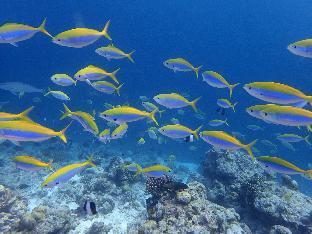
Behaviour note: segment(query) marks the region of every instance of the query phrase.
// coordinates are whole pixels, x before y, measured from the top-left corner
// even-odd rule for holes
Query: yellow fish
[[[61,183],[67,182],[69,180],[77,174],[81,173],[82,171],[91,166],[92,167],[96,167],[96,166],[92,161],[92,157],[90,157],[87,161],[80,163],[71,164],[61,168],[56,171],[47,177],[43,183],[42,182],[41,187],[51,188]]]
[[[108,72],[101,68],[92,65],[86,66],[88,67],[83,68],[77,72],[74,76],[74,78],[80,81],[87,81],[85,80],[93,81],[100,80],[106,77],[110,77],[112,80],[118,84],[119,84],[119,82],[116,77],[117,72],[120,70],[119,68],[112,72]]]
[[[0,121],[18,120],[32,121],[31,120],[27,115],[32,111],[34,107],[33,106],[29,108],[18,114],[13,114],[4,112],[0,112]]]
[[[121,87],[125,84],[122,84],[117,87],[111,83],[110,83],[106,81],[97,81],[92,83],[88,80],[86,80],[87,83],[95,89],[100,92],[106,93],[107,94],[111,94],[116,93],[119,97],[120,95],[120,91]]]
[[[129,126],[125,123],[124,123],[120,125],[112,132],[111,137],[111,139],[116,139],[121,138],[126,134],[128,127]]]
[[[185,98],[181,95],[176,93],[171,93],[169,94],[161,94],[157,95],[153,98],[155,102],[170,109],[180,108],[188,106],[190,106],[195,110],[193,111],[198,112],[198,110],[196,106],[197,102],[199,101],[201,97],[197,98],[193,101],[190,101]]]
[[[113,122],[120,124],[129,122],[133,122],[144,118],[148,118],[152,120],[158,125],[158,123],[155,117],[155,112],[156,114],[157,110],[155,110],[151,112],[142,111],[130,106],[121,106],[119,107],[115,107],[113,108],[100,113],[100,117],[108,121]]]
[[[34,157],[30,156],[17,156],[13,158],[13,160],[15,163],[16,164],[16,168],[23,170],[30,171],[38,171],[44,168],[48,168],[48,169],[52,170],[52,166],[51,165],[53,161],[54,160],[52,160],[48,162],[43,162],[39,160]]]
[[[55,36],[52,40],[54,43],[63,46],[77,48],[81,48],[89,45],[93,43],[103,36],[110,40],[112,40],[108,33],[108,28],[110,24],[109,20],[102,31],[98,31],[93,29],[85,28],[76,28],[62,32]]]
[[[135,50],[129,53],[126,53],[120,49],[116,47],[112,44],[109,45],[104,47],[102,47],[98,48],[94,51],[101,56],[105,57],[107,60],[116,59],[128,58],[133,64],[134,62],[134,61],[131,56],[135,51]]]
[[[293,43],[289,45],[288,45],[287,49],[292,53],[296,55],[308,58],[312,58],[312,49],[311,51],[312,45],[312,39],[305,39]]]
[[[111,137],[110,136],[110,129],[106,129],[102,131],[99,135],[99,140],[105,144],[110,141]]]
[[[241,143],[239,140],[223,131],[204,131],[199,134],[202,139],[206,142],[210,144],[214,147],[218,149],[231,150],[237,150],[242,148],[246,150],[251,157],[254,160],[254,156],[252,151],[251,148],[257,141],[258,140],[255,140],[249,144],[246,145]]]
[[[22,24],[12,23],[7,23],[1,26],[0,27],[0,43],[8,43],[12,45],[17,46],[17,42],[23,41],[32,38],[36,33],[40,31],[49,36],[52,37],[45,29],[46,19],[44,19],[44,20],[40,26],[36,28],[34,27]]]
[[[62,120],[67,117],[69,117],[74,120],[78,121],[86,131],[90,132],[95,135],[97,135],[99,132],[98,126],[94,120],[94,118],[88,113],[80,111],[76,111],[74,112],[69,109],[65,104],[63,104],[65,111],[60,120]]]
[[[225,78],[218,73],[213,71],[206,71],[202,73],[203,81],[204,81],[208,84],[213,87],[220,88],[228,88],[230,91],[230,98],[231,98],[233,90],[239,83],[233,84],[234,85],[229,84]]]
[[[25,141],[39,142],[47,140],[53,137],[58,137],[67,144],[67,138],[66,140],[65,132],[70,125],[70,124],[65,128],[61,131],[57,132],[53,130],[36,123],[22,120],[17,120],[13,121],[0,121],[0,138],[2,138],[13,142],[27,142]]]
[[[197,68],[192,65],[191,63],[186,60],[182,58],[173,58],[175,59],[170,59],[166,60],[163,64],[168,68],[171,69],[175,72],[180,71],[185,72],[190,71],[194,71],[196,75],[196,76],[198,80],[198,74],[199,70],[202,66],[197,67]]]
[[[167,174],[172,171],[171,170],[170,168],[163,165],[158,164],[153,166],[152,166],[141,169],[138,170],[135,175],[136,176],[142,173],[147,176],[149,177],[153,177],[158,178],[162,177]]]

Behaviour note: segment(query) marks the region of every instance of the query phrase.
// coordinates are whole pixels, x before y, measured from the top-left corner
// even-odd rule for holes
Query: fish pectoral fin
[[[18,47],[18,44],[14,42],[10,42],[12,43],[8,43],[15,47]]]

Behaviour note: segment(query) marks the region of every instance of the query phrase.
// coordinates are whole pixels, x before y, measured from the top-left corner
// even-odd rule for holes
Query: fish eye
[[[250,110],[250,112],[253,112],[253,110]]]
[[[264,111],[264,115],[267,116],[269,114],[265,112]]]
[[[105,115],[104,113],[104,117],[107,117],[106,113]]]
[[[248,89],[251,90],[251,87],[249,85]]]
[[[78,77],[81,77],[81,75],[78,75]]]
[[[56,185],[60,184],[58,183],[60,182],[56,182]]]
[[[113,121],[117,121],[116,117],[114,120],[113,118]]]
[[[163,132],[166,130],[162,129]]]
[[[61,41],[61,39],[57,39],[57,41]]]
[[[296,49],[297,48],[296,45],[292,45],[294,46],[292,47]]]
[[[46,187],[47,187],[47,184],[43,185]]]

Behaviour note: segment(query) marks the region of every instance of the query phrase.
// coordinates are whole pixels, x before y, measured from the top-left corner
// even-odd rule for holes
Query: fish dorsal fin
[[[89,66],[86,67],[89,68],[99,68],[93,65],[89,65]]]

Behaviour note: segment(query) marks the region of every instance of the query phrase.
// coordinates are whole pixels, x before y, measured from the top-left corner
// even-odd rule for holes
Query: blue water
[[[174,110],[167,110],[160,121],[161,125],[170,123],[172,117],[178,118],[182,124],[194,129],[204,123],[204,129],[211,129],[207,123],[210,119],[223,118],[216,111],[216,98],[228,98],[228,90],[212,88],[202,81],[201,75],[197,81],[194,73],[175,73],[162,65],[163,61],[169,58],[184,57],[195,66],[204,65],[203,70],[213,70],[219,72],[231,83],[240,82],[242,85],[234,89],[232,100],[239,102],[236,114],[229,110],[224,114],[230,124],[229,128],[221,128],[228,132],[237,131],[247,136],[244,143],[249,143],[255,139],[268,139],[278,145],[277,156],[284,158],[303,168],[308,169],[308,163],[312,163],[311,148],[306,147],[305,142],[294,144],[296,152],[290,151],[279,144],[273,133],[297,133],[303,135],[308,133],[304,130],[270,125],[251,117],[245,112],[245,108],[251,105],[264,103],[247,94],[242,88],[243,84],[256,81],[272,81],[284,83],[299,89],[308,94],[312,95],[311,78],[312,69],[311,60],[294,55],[285,49],[288,44],[311,36],[311,14],[312,6],[309,0],[292,1],[288,0],[280,1],[265,0],[261,1],[249,1],[239,0],[231,2],[223,0],[171,1],[80,1],[16,1],[2,0],[0,10],[0,23],[17,22],[37,26],[47,17],[47,30],[53,35],[75,27],[86,27],[101,30],[108,19],[112,20],[109,32],[115,45],[127,51],[137,50],[133,55],[135,65],[126,60],[109,61],[93,52],[98,47],[108,45],[108,40],[104,38],[89,46],[79,49],[63,47],[53,44],[47,36],[39,33],[29,40],[20,43],[18,48],[5,44],[0,44],[1,58],[1,82],[18,81],[48,90],[48,87],[65,91],[72,99],[67,105],[73,110],[82,110],[90,113],[94,110],[98,112],[103,111],[105,102],[115,105],[127,103],[143,110],[139,96],[146,96],[150,98],[160,93],[176,92],[190,94],[190,100],[202,96],[197,106],[208,116],[206,120],[197,120],[191,108],[186,108],[183,117]],[[50,76],[56,73],[65,73],[72,75],[82,68],[90,64],[102,67],[111,72],[120,67],[117,77],[125,85],[121,90],[121,97],[99,93],[84,83],[78,83],[77,87],[58,87],[50,81]],[[144,132],[149,125],[142,121],[132,124],[126,139],[119,140],[125,143],[127,149],[136,148],[138,139],[143,135],[149,144],[142,146],[142,151],[151,148],[167,154],[175,154],[179,160],[200,163],[204,153],[210,146],[201,140],[192,144],[199,148],[195,152],[187,150],[190,145],[168,140],[168,144],[160,145],[150,140]],[[68,121],[59,121],[63,103],[55,98],[39,96],[43,102],[35,103],[36,108],[31,117],[36,121],[57,130],[64,127]],[[34,104],[32,98],[39,94],[27,94],[20,99],[5,91],[1,91],[1,101],[9,100],[10,104],[5,107],[6,112],[17,113]],[[87,132],[82,133],[82,128],[76,124],[68,132],[68,139],[72,142],[94,137]],[[247,124],[255,124],[265,128],[265,132],[255,132],[246,128]],[[312,182],[298,177],[303,190],[307,192]],[[267,147],[259,143],[255,146],[265,155],[269,154]],[[101,131],[105,128],[105,120],[96,118]],[[88,100],[92,100],[93,104],[88,104]]]

